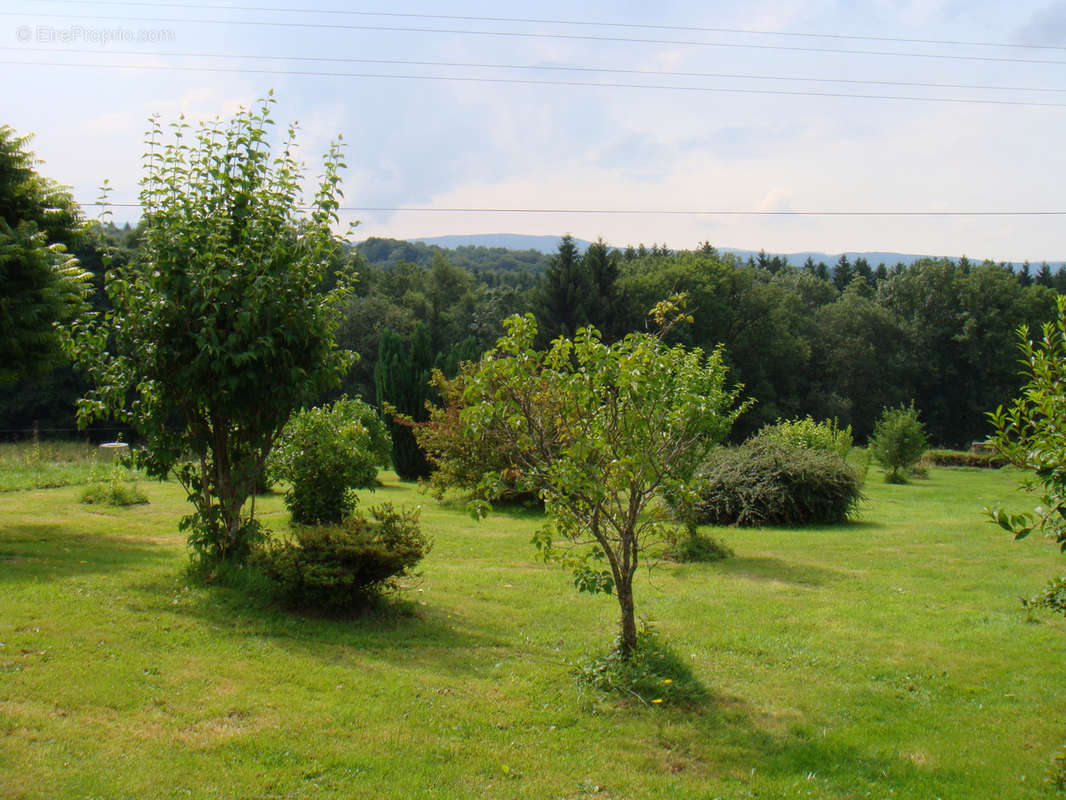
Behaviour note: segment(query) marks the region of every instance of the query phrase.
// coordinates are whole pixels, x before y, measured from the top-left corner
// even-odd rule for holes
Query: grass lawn
[[[570,674],[573,665],[611,645],[617,613],[614,598],[577,595],[565,570],[537,563],[529,539],[539,520],[533,513],[495,514],[479,524],[386,475],[386,485],[364,501],[423,505],[423,525],[436,541],[404,609],[355,621],[310,619],[259,606],[231,591],[187,586],[181,575],[187,552],[175,523],[186,507],[179,486],[141,481],[152,503],[122,510],[80,505],[77,487],[0,492],[0,798],[921,798],[1031,798],[1056,796],[1044,779],[1066,739],[1066,619],[1044,614],[1028,621],[1018,601],[1064,570],[1062,556],[1042,538],[1017,542],[982,519],[981,506],[1000,500],[1024,507],[1010,472],[933,468],[928,480],[890,487],[872,469],[860,521],[845,526],[799,530],[716,530],[738,557],[715,565],[661,565],[637,582],[637,606],[710,689],[714,700],[698,711],[623,705],[580,694]],[[259,500],[267,525],[283,531],[287,520],[279,496]]]

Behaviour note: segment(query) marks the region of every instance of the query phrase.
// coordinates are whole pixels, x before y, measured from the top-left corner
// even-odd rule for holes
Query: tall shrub
[[[106,287],[114,308],[82,346],[82,357],[96,385],[80,404],[80,420],[114,417],[134,427],[144,443],[142,464],[151,477],[177,476],[195,510],[181,522],[196,553],[207,561],[245,559],[261,530],[254,516],[254,496],[268,453],[292,412],[338,384],[351,359],[334,347],[334,333],[349,275],[340,277],[334,290],[322,296],[340,196],[341,153],[335,143],[323,157],[323,172],[308,215],[301,214],[303,170],[296,158],[295,128],[291,127],[279,152],[273,155],[269,139],[271,97],[256,110],[243,110],[227,122],[203,123],[191,137],[183,120],[173,126],[173,138],[167,143],[157,117],[148,132],[140,197],[143,214],[142,246],[134,260],[107,273]]]

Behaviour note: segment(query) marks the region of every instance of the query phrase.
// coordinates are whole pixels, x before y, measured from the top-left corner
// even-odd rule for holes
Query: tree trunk
[[[624,659],[628,660],[636,649],[637,645],[637,637],[631,575],[627,575],[617,582],[616,588],[621,614],[621,639],[620,652]]]

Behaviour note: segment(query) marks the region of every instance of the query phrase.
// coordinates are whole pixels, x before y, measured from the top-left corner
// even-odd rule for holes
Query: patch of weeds
[[[92,465],[90,483],[81,491],[80,502],[87,504],[105,505],[117,507],[124,507],[149,503],[148,497],[139,488],[129,469],[123,465],[114,464],[107,479],[100,477],[94,457]]]
[[[1052,764],[1052,772],[1046,781],[1060,793],[1066,793],[1066,746],[1064,746],[1060,752],[1053,757]]]
[[[141,504],[146,504],[150,501],[134,482],[109,481],[89,484],[81,491],[80,502],[88,504],[108,505],[118,507],[124,507]]]
[[[593,659],[579,666],[574,673],[579,687],[603,694],[614,695],[626,700],[634,700],[649,707],[662,706],[685,707],[690,708],[703,704],[709,697],[708,691],[696,677],[687,663],[671,650],[649,626],[645,625],[638,633],[637,649],[626,657],[622,655],[620,638],[607,654]]]

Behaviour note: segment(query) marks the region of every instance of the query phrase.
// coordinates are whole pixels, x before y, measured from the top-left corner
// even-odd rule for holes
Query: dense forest
[[[757,403],[737,424],[733,436],[740,439],[767,422],[810,414],[852,425],[857,439],[867,436],[883,407],[914,401],[934,443],[960,447],[987,434],[985,413],[1012,396],[1018,386],[1017,326],[1039,324],[1054,317],[1056,293],[1066,291],[1066,272],[960,259],[922,260],[910,265],[870,265],[862,259],[789,266],[783,258],[762,253],[745,261],[707,245],[693,251],[674,251],[659,245],[613,249],[599,241],[583,252],[566,236],[554,254],[469,246],[448,250],[436,246],[376,238],[334,251],[337,263],[352,262],[360,276],[338,335],[339,346],[359,353],[342,391],[376,401],[375,366],[384,347],[406,346],[414,336],[424,354],[419,371],[435,366],[453,372],[458,359],[474,357],[492,346],[509,314],[533,312],[544,340],[593,323],[609,341],[645,327],[647,309],[673,292],[687,292],[695,323],[672,334],[680,341],[709,350],[723,344],[732,376]],[[33,382],[23,382],[0,394],[0,428],[9,439],[35,427],[73,433],[73,404],[86,387],[80,376],[67,366]],[[107,306],[102,289],[105,257],[118,262],[135,256],[138,230],[95,225],[85,230],[72,250],[95,278],[97,310]]]

